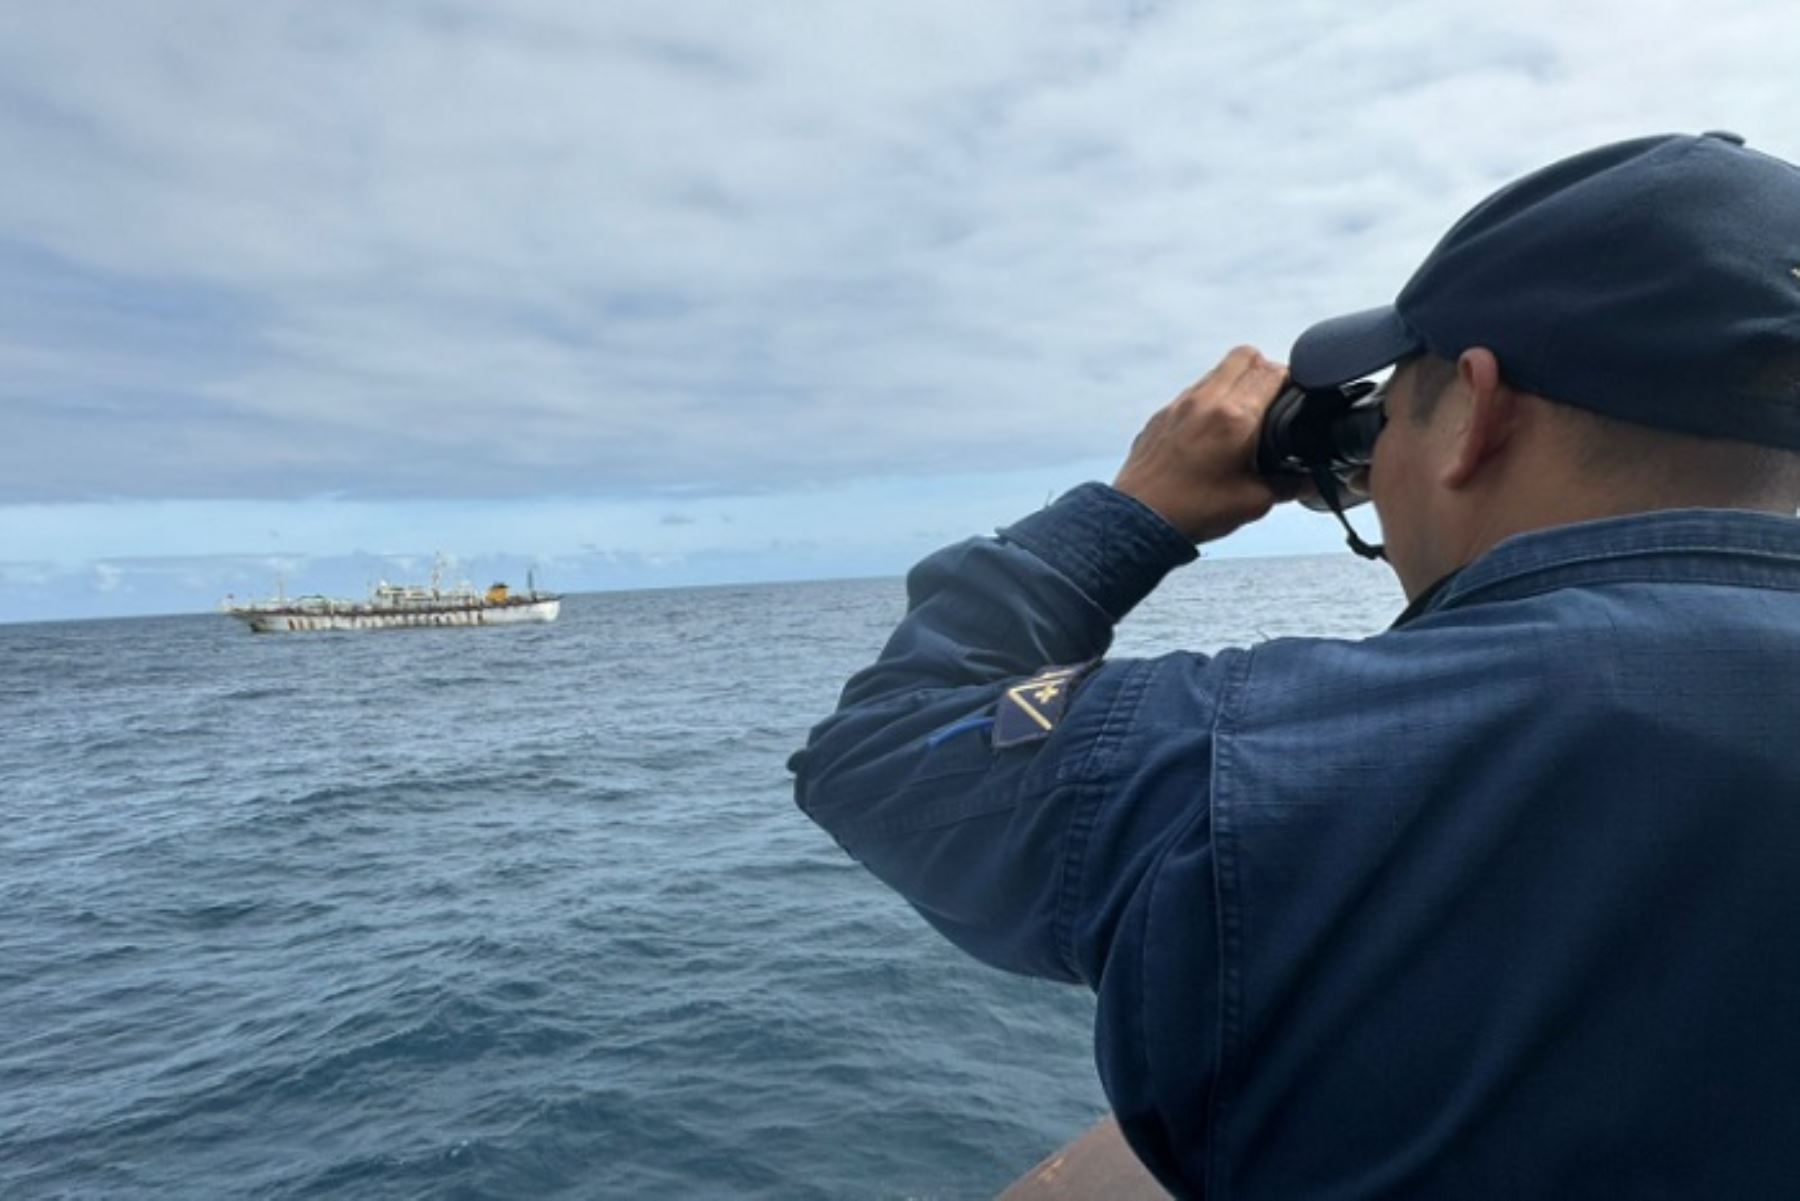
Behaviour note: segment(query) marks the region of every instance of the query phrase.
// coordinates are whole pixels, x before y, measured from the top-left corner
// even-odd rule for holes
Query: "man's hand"
[[[1285,368],[1262,357],[1253,347],[1233,349],[1215,369],[1151,418],[1136,439],[1113,487],[1152,508],[1195,544],[1215,540],[1265,515],[1285,494],[1276,491],[1255,469],[1255,454],[1263,414],[1278,393],[1285,376]]]

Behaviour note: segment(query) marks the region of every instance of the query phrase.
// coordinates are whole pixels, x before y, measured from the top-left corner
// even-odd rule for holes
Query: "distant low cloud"
[[[361,595],[374,580],[421,581],[441,562],[445,578],[520,583],[533,571],[540,585],[569,591],[900,574],[915,560],[946,542],[993,531],[1085,479],[1104,476],[1111,463],[1090,462],[1059,469],[944,477],[931,489],[907,479],[871,481],[793,493],[738,498],[733,521],[716,520],[710,497],[666,503],[661,513],[629,502],[586,503],[556,500],[367,502],[347,501],[273,502],[181,501],[0,507],[0,573],[0,621],[208,610],[224,596],[315,593]],[[1209,549],[1209,555],[1316,553],[1338,551],[1342,539],[1330,519],[1288,506],[1265,522]]]

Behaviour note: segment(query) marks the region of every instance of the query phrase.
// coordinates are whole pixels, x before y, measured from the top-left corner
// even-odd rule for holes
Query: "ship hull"
[[[559,616],[560,598],[508,603],[463,605],[397,610],[345,605],[326,610],[230,610],[230,615],[245,623],[253,633],[274,633],[504,625],[551,622]]]

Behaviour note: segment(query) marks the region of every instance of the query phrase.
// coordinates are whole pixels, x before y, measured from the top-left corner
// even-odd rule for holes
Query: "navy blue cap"
[[[1656,136],[1612,144],[1561,161],[1506,186],[1465,215],[1434,248],[1391,305],[1325,321],[1303,332],[1291,351],[1288,370],[1305,387],[1330,387],[1367,376],[1423,351],[1451,361],[1474,345],[1492,349],[1508,382],[1545,397],[1623,420],[1696,434],[1800,450],[1800,168],[1745,147],[1738,135]]]

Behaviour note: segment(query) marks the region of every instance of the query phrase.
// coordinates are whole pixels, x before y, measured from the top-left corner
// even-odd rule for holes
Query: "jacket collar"
[[[1800,591],[1800,519],[1744,510],[1672,509],[1570,524],[1509,537],[1467,566],[1444,578],[1416,598],[1393,624],[1398,627],[1432,612],[1468,604],[1522,597],[1573,585],[1625,581],[1704,582]]]

